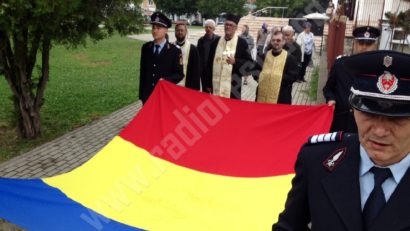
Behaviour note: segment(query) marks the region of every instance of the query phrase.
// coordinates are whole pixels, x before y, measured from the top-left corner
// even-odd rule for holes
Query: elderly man
[[[180,50],[175,45],[171,44],[167,41],[166,36],[169,27],[171,27],[171,20],[161,13],[160,12],[156,12],[151,15],[152,32],[153,40],[144,44],[141,49],[140,72],[139,99],[145,104],[155,87],[157,83],[160,79],[164,79],[177,84],[184,77],[182,63],[182,55]]]
[[[228,98],[241,99],[241,93],[242,77],[249,75],[253,67],[253,61],[251,56],[248,51],[248,46],[245,40],[237,36],[236,32],[240,18],[241,17],[226,13],[226,19],[224,23],[224,37],[216,39],[211,45],[208,66],[206,72],[206,78],[204,81],[204,91],[219,96]]]
[[[351,134],[333,133],[311,137],[308,143],[303,146],[296,161],[295,170],[296,174],[292,182],[292,188],[289,193],[284,212],[279,215],[278,221],[271,230],[281,230],[354,231],[363,231],[410,230],[410,224],[410,186],[410,70],[407,66],[410,62],[410,55],[392,51],[373,51],[352,56],[346,62],[347,67],[351,68],[354,75],[354,82],[351,90],[350,101],[358,127],[358,134]]]
[[[181,49],[183,60],[183,68],[184,78],[177,84],[179,85],[196,90],[200,90],[200,63],[198,51],[196,47],[187,40],[187,27],[186,23],[182,22],[178,22],[175,27],[175,34],[176,40],[175,45]]]
[[[204,25],[205,31],[205,35],[200,38],[199,39],[197,45],[198,50],[200,59],[201,73],[201,81],[203,87],[204,85],[205,74],[208,67],[209,53],[212,42],[220,37],[220,36],[214,34],[216,24],[214,20],[210,19],[209,19],[205,21]]]
[[[293,83],[298,79],[298,65],[296,58],[283,49],[285,43],[283,33],[280,31],[275,31],[271,38],[272,49],[268,51],[265,57],[262,70],[259,76],[259,82],[256,101],[264,103],[271,103],[292,104],[292,99],[291,93]]]
[[[350,106],[348,99],[350,92],[350,88],[353,81],[353,75],[344,67],[344,63],[349,56],[344,57],[340,57],[336,60],[329,73],[327,81],[323,89],[324,96],[329,106],[333,106],[335,107],[332,125],[330,130],[334,131],[357,132],[356,124],[353,116],[353,112]],[[376,50],[376,42],[381,32],[376,28],[368,26],[364,26],[362,27],[358,27],[353,30],[354,42],[354,53],[356,54],[368,51]]]
[[[286,42],[283,48],[285,50],[293,56],[295,57],[298,65],[299,70],[301,67],[301,62],[302,58],[301,48],[299,44],[295,41],[294,36],[294,30],[292,26],[286,25],[288,26],[283,27],[282,30],[285,41]]]

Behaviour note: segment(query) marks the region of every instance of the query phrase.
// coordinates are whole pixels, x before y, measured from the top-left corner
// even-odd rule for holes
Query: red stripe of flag
[[[120,133],[121,137],[147,150],[152,154],[158,157],[181,166],[204,172],[229,176],[248,177],[265,177],[293,173],[293,166],[299,149],[310,135],[328,132],[330,126],[333,110],[326,105],[318,106],[298,106],[265,104],[220,98],[174,85],[161,80],[149,100],[130,124]]]

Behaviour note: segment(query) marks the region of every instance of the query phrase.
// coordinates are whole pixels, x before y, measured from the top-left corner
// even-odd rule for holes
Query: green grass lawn
[[[312,71],[310,84],[309,86],[308,95],[311,101],[316,101],[317,99],[317,95],[319,75],[319,66],[315,66]]]
[[[90,42],[86,46],[68,50],[62,46],[54,46],[51,51],[50,62],[50,80],[45,91],[45,102],[41,111],[43,136],[36,140],[22,140],[18,138],[16,130],[16,123],[11,99],[11,92],[5,80],[4,76],[0,75],[0,162],[29,150],[38,145],[53,139],[73,129],[81,126],[121,108],[137,100],[139,72],[140,48],[144,42],[118,36],[114,36],[96,43]]]

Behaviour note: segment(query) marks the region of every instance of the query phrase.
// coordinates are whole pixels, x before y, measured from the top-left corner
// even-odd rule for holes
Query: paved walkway
[[[142,106],[140,102],[136,102],[117,111],[107,116],[68,133],[54,140],[44,144],[26,153],[0,164],[0,177],[17,178],[39,178],[52,176],[68,172],[84,163],[88,160],[101,149],[115,136],[123,129],[136,114]],[[314,105],[315,101],[310,101],[305,92],[309,87],[311,68],[308,68],[306,78],[307,82],[299,83],[294,83],[292,95],[293,99],[293,104],[306,105]],[[243,96],[250,100],[254,99],[257,84],[250,77],[248,83],[243,87]],[[0,230],[4,231],[21,230],[12,225],[0,220]],[[150,39],[150,36],[142,35],[132,37],[138,39]]]
[[[0,164],[0,176],[14,178],[38,178],[52,176],[70,171],[88,160],[109,142],[116,135],[121,131],[136,114],[141,107],[141,103],[137,102],[125,107],[109,115],[66,134],[54,140],[44,144],[22,155],[16,157],[4,163]]]

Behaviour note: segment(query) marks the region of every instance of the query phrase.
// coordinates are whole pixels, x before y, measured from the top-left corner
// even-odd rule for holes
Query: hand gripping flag
[[[78,168],[68,173],[44,179],[10,179],[0,178],[0,217],[30,230],[162,230],[216,231],[239,230],[269,230],[283,208],[294,172],[293,167],[299,149],[309,136],[329,131],[333,110],[326,105],[316,106],[299,106],[262,104],[221,98],[176,86],[161,80],[152,96],[126,128],[91,159]]]

